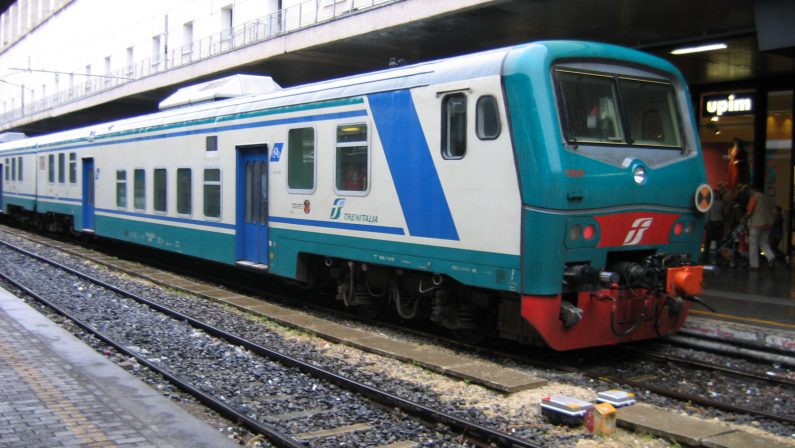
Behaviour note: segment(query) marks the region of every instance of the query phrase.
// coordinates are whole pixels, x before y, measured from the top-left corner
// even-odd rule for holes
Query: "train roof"
[[[379,71],[281,89],[264,94],[240,97],[186,107],[161,111],[145,115],[25,139],[0,145],[0,151],[36,147],[66,141],[73,141],[83,138],[92,140],[98,136],[158,125],[204,119],[219,116],[245,113],[250,111],[353,97],[379,92],[411,88],[420,86],[495,75],[500,73],[502,60],[510,47],[478,53],[387,69]]]
[[[551,41],[519,45],[404,66],[368,73],[276,90],[263,94],[240,97],[186,107],[166,110],[136,117],[0,144],[0,153],[17,150],[26,152],[39,147],[65,142],[93,141],[97,137],[115,133],[164,125],[238,114],[259,110],[361,96],[373,93],[406,89],[429,85],[500,75],[506,55],[513,50],[533,46],[553,47],[557,46],[568,47],[572,44],[580,45],[585,44],[590,48],[615,49],[635,55],[641,55],[663,61],[658,58],[635,51],[610,45],[569,41]]]

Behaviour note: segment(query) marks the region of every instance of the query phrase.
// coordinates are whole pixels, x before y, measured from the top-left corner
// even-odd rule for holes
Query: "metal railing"
[[[147,58],[113,72],[102,75],[88,76],[86,81],[72,85],[53,94],[25,103],[23,93],[21,106],[0,115],[0,129],[7,128],[8,123],[57,107],[112,90],[128,83],[176,69],[280,36],[341,18],[354,13],[369,10],[404,0],[308,0],[297,5],[283,9],[266,16],[200,39],[182,47],[173,48],[155,58]],[[35,90],[22,87],[36,97]]]

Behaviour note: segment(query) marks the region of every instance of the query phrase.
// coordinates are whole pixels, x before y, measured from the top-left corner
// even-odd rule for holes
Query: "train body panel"
[[[17,152],[7,152],[0,159],[0,164],[4,165],[0,173],[4,180],[3,188],[0,191],[2,194],[2,210],[7,211],[9,207],[15,207],[26,210],[33,211],[36,207],[36,192],[32,181],[36,175],[36,161],[35,154],[30,153],[26,154]]]
[[[474,332],[493,331],[504,337],[566,349],[654,337],[661,326],[644,322],[624,334],[620,324],[603,327],[620,312],[622,323],[661,304],[675,310],[668,298],[686,295],[673,289],[661,297],[655,285],[655,303],[638,310],[616,288],[598,279],[619,265],[628,272],[640,263],[664,277],[697,254],[703,217],[693,206],[693,193],[706,178],[684,80],[672,66],[656,58],[614,46],[576,42],[549,42],[525,45],[174,110],[0,145],[0,162],[24,165],[22,180],[4,173],[2,206],[27,219],[223,263],[259,269],[273,275],[309,283],[336,282],[338,299],[371,312],[392,304],[404,319],[422,316],[451,329]],[[675,330],[687,311],[685,303],[663,321]],[[640,131],[648,128],[653,135],[644,141]]]

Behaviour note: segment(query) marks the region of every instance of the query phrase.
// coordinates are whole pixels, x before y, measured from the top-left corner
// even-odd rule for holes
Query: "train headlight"
[[[584,239],[589,241],[593,239],[596,235],[596,226],[592,224],[587,224],[583,230],[582,234]]]
[[[641,185],[645,184],[647,178],[647,174],[646,169],[642,166],[636,166],[633,171],[633,178],[635,182],[639,185]]]
[[[670,230],[670,242],[688,241],[691,240],[696,233],[697,228],[695,219],[684,217],[674,222]]]
[[[681,222],[676,222],[673,228],[673,232],[675,236],[681,236],[685,227],[683,223]]]
[[[573,218],[568,221],[566,233],[566,247],[571,248],[588,248],[597,246],[600,238],[600,232],[597,222],[591,218]]]
[[[580,237],[582,235],[583,229],[581,225],[579,224],[574,224],[570,226],[569,231],[569,240],[573,241],[577,241]]]

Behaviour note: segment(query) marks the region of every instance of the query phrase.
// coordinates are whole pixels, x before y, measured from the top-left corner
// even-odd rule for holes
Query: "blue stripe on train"
[[[334,221],[324,221],[304,219],[299,219],[284,217],[270,216],[269,219],[270,222],[319,227],[359,231],[390,234],[395,235],[405,235],[402,228],[382,226],[357,224],[352,224]]]
[[[370,106],[409,231],[412,236],[452,240],[458,240],[459,236],[423,131],[411,95],[409,91],[395,91],[368,95]]]

